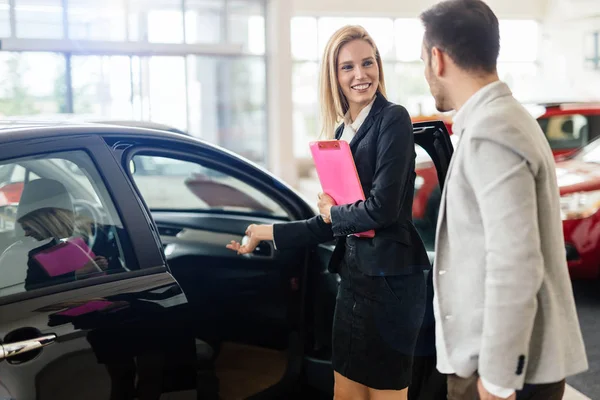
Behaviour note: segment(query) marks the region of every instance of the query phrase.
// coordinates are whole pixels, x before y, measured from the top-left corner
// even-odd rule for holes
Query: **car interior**
[[[219,381],[219,396],[224,399],[241,399],[260,393],[267,394],[284,385],[287,377],[302,362],[301,337],[304,285],[307,263],[307,249],[276,251],[272,242],[263,242],[252,254],[240,256],[224,246],[232,240],[241,240],[248,225],[281,222],[292,218],[280,205],[259,189],[248,184],[224,170],[203,165],[200,161],[186,161],[173,156],[139,153],[133,156],[129,165],[132,178],[151,212],[161,238],[169,268],[186,294],[194,314],[194,326],[197,339],[209,345],[212,363],[208,364],[214,371]],[[159,170],[161,174],[149,172]]]

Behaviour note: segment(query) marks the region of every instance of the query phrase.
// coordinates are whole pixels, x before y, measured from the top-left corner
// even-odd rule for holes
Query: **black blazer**
[[[307,220],[274,225],[274,237],[277,248],[309,246],[338,239],[329,267],[330,272],[336,272],[343,257],[346,240],[351,240],[356,245],[356,260],[359,268],[365,275],[403,275],[430,268],[426,250],[418,233],[412,222],[412,210],[415,176],[415,160],[414,139],[411,120],[405,108],[387,101],[384,96],[378,93],[369,114],[350,143],[351,148],[366,200],[346,205],[334,206],[331,210],[332,224],[326,224],[320,215]],[[350,234],[375,229],[375,238],[356,238]],[[340,139],[345,125],[340,125],[336,131],[335,138]]]

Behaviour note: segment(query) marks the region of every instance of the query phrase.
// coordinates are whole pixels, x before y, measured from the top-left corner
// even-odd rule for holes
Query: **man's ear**
[[[436,47],[432,47],[430,56],[431,66],[432,70],[437,77],[442,76],[445,71],[445,53]]]

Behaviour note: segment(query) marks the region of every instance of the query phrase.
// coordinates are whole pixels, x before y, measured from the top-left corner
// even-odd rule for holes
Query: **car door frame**
[[[210,147],[195,139],[186,137],[166,135],[161,139],[145,137],[141,135],[110,139],[115,143],[111,146],[115,159],[120,160],[121,168],[127,169],[126,173],[134,188],[139,200],[152,220],[153,229],[158,235],[159,229],[151,215],[151,211],[136,185],[133,176],[127,167],[135,155],[141,154],[171,157],[184,161],[198,164],[227,174],[248,184],[270,198],[282,207],[288,214],[290,218],[274,216],[270,218],[284,222],[314,217],[314,213],[298,195],[289,187],[280,185],[281,182],[267,171],[261,169],[237,156],[231,156],[227,151],[214,147]],[[288,363],[284,374],[278,383],[255,395],[258,398],[272,398],[287,393],[300,382],[304,355],[304,332],[307,278],[310,256],[310,249],[304,249],[304,256],[303,271],[297,282],[299,289],[294,294],[301,297],[293,303],[298,307],[288,310],[298,317],[293,323],[292,337],[289,338]],[[254,171],[260,170],[260,174],[252,174],[245,171],[245,168]],[[157,143],[167,144],[168,140],[168,146],[162,147]],[[256,217],[257,221],[262,218]]]
[[[0,306],[24,300],[88,286],[157,273],[166,273],[167,269],[160,250],[157,246],[148,246],[148,242],[155,243],[154,238],[142,209],[136,201],[136,195],[120,167],[106,144],[99,135],[89,134],[72,134],[74,135],[42,138],[35,138],[5,143],[0,142],[3,151],[0,157],[0,162],[32,156],[58,153],[72,151],[83,151],[89,156],[102,180],[113,203],[133,248],[134,261],[138,268],[130,271],[125,274],[115,274],[91,278],[38,289],[32,292],[22,292],[13,294],[0,298]]]
[[[440,189],[444,190],[446,176],[454,150],[449,133],[443,121],[426,121],[413,123],[414,142],[425,150],[431,158],[436,168]]]

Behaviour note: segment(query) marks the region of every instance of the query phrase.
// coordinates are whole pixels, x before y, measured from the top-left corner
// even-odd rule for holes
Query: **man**
[[[536,121],[513,97],[508,87],[499,80],[496,67],[499,50],[499,33],[498,20],[490,8],[481,0],[449,0],[437,4],[420,15],[425,28],[422,57],[426,67],[425,75],[439,111],[456,110],[453,130],[459,141],[449,168],[439,213],[434,271],[437,365],[438,371],[448,375],[448,400],[480,399],[561,400],[565,386],[565,377],[584,371],[588,366],[567,268],[554,161],[548,144]]]

